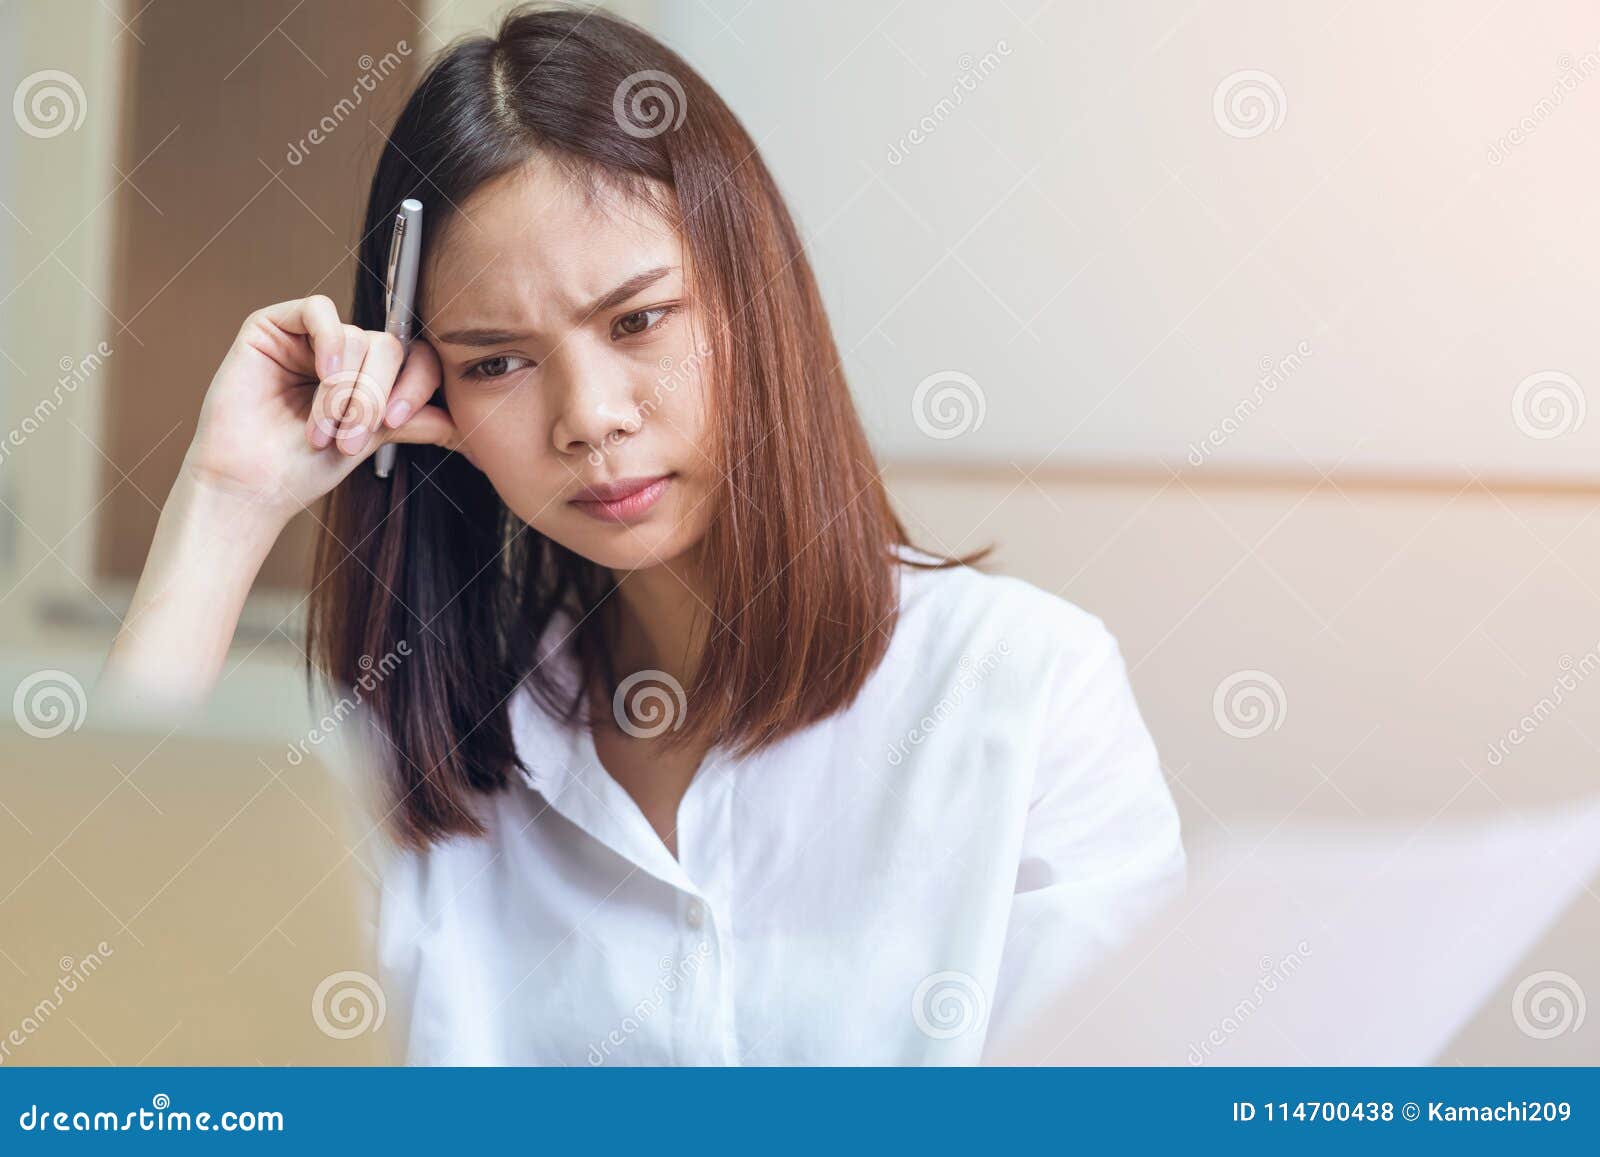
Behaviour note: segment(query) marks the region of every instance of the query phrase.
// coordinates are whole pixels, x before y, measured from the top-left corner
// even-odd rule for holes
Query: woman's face
[[[687,288],[682,240],[647,208],[608,191],[591,198],[555,165],[536,162],[478,188],[451,221],[423,277],[425,333],[440,356],[447,406],[461,435],[461,450],[487,477],[508,507],[534,529],[596,564],[625,571],[667,562],[698,544],[706,529],[716,468],[710,459],[706,405],[707,351]]]

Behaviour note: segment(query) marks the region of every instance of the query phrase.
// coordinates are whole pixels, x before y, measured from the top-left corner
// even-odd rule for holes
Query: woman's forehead
[[[529,164],[484,184],[460,205],[427,253],[422,287],[425,307],[431,314],[462,314],[487,301],[506,306],[520,299],[556,312],[575,302],[592,300],[646,267],[683,265],[682,241],[675,228],[654,205],[606,185],[591,186],[554,164]]]

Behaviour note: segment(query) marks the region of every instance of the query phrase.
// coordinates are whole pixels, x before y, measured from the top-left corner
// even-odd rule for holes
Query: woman
[[[108,672],[178,698],[203,694],[216,678],[243,600],[266,551],[291,516],[325,496],[307,650],[328,680],[363,684],[386,755],[395,854],[384,871],[379,942],[389,1012],[411,1063],[966,1063],[1032,1017],[1183,882],[1184,858],[1176,814],[1114,642],[1097,619],[1038,589],[915,550],[891,508],[852,403],[810,266],[781,196],[740,123],[689,65],[637,28],[597,12],[525,9],[438,59],[399,116],[372,182],[350,321],[320,296],[271,306],[249,317],[214,378]],[[408,353],[380,331],[388,222],[405,197],[425,203],[418,340]],[[391,479],[359,467],[385,442],[404,446]]]

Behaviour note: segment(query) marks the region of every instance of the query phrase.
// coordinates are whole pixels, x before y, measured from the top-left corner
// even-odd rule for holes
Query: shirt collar
[[[680,862],[674,858],[628,792],[604,769],[585,724],[557,719],[537,700],[526,682],[514,692],[509,705],[513,738],[523,769],[519,778],[545,798],[552,809],[639,868],[690,894],[701,895]],[[549,648],[541,648],[541,666],[564,688],[575,686],[576,659],[570,644],[570,623],[553,622],[545,635],[558,641]]]

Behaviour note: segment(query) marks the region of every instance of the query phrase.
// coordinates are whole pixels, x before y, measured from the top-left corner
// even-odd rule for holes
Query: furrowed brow
[[[595,314],[619,306],[677,270],[678,266],[660,266],[641,271],[615,287],[575,314],[576,321],[580,323]],[[526,339],[532,335],[523,331],[481,327],[465,328],[433,333],[432,338],[441,344],[474,347],[486,347],[512,343]]]

